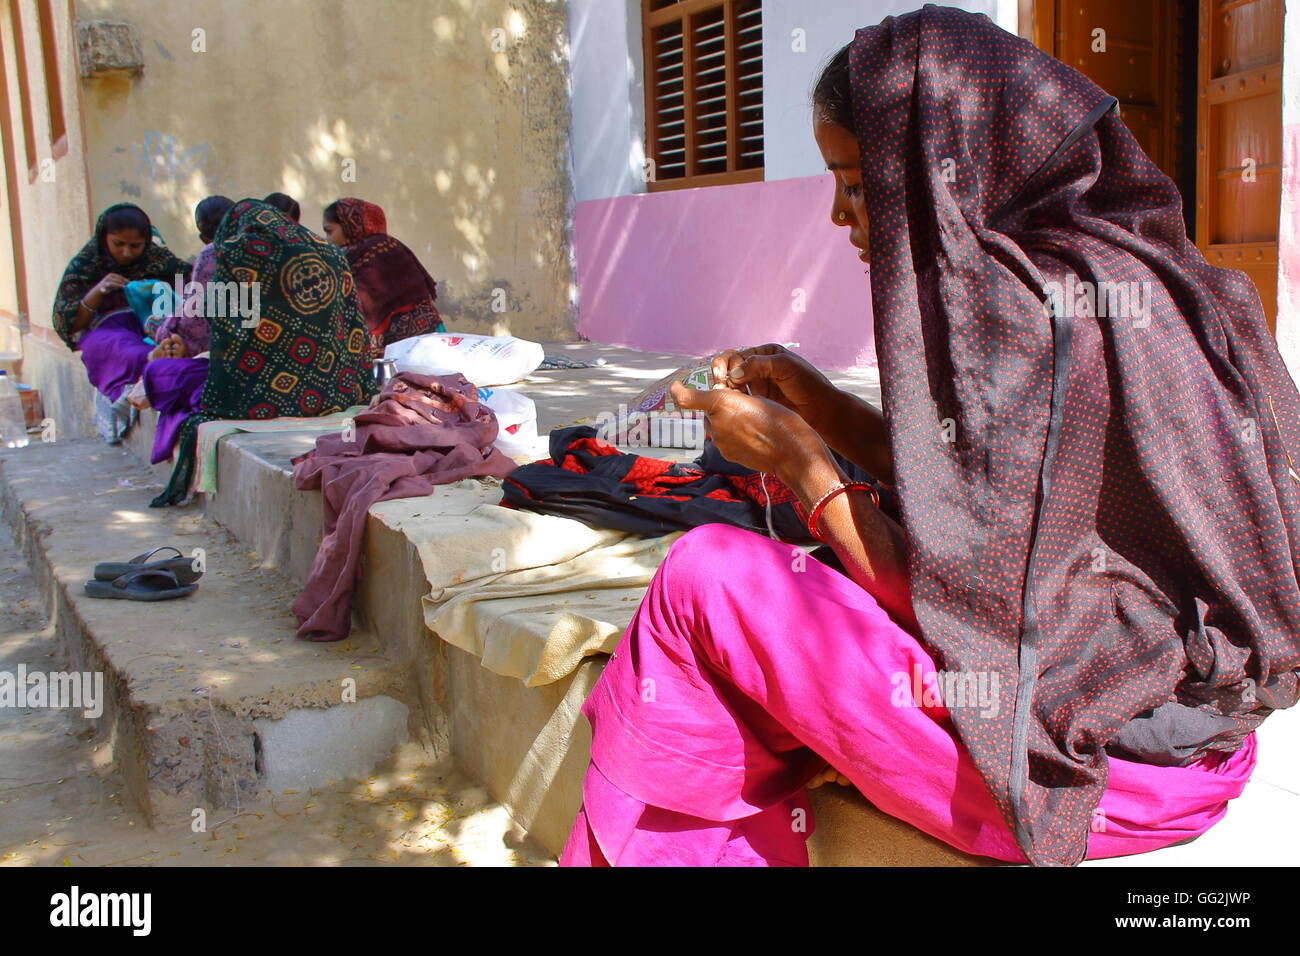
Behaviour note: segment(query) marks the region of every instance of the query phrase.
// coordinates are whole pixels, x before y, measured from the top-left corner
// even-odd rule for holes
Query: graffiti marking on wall
[[[185,178],[196,172],[205,172],[211,155],[209,144],[199,144],[187,150],[182,149],[174,136],[151,130],[146,132],[142,143],[133,145],[133,152],[139,161],[138,173],[152,180],[161,180]]]

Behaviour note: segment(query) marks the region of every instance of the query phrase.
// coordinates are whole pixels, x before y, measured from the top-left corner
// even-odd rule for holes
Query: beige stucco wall
[[[413,249],[439,283],[439,306],[451,330],[541,338],[572,338],[569,193],[566,159],[568,127],[564,4],[558,0],[227,0],[209,4],[147,0],[77,0],[78,17],[127,21],[138,31],[146,63],[142,77],[95,78],[82,82],[94,209],[128,199],[145,207],[174,250],[188,257],[200,248],[191,213],[197,201],[214,192],[238,198],[281,190],[300,199],[305,224],[320,231],[323,206],[340,196],[355,195],[384,207],[391,232]],[[355,182],[343,181],[344,162],[355,160]],[[202,30],[206,51],[197,53],[194,30]]]

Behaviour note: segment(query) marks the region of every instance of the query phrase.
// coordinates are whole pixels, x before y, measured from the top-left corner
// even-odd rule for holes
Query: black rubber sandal
[[[180,549],[170,546],[163,546],[135,557],[126,562],[105,562],[95,565],[94,578],[103,581],[112,581],[138,570],[164,570],[175,574],[177,584],[186,585],[196,582],[203,572],[195,570],[193,559],[184,556]],[[169,550],[176,552],[177,558],[149,561],[155,554]]]
[[[138,568],[111,581],[91,580],[85,583],[85,593],[92,598],[146,601],[160,601],[187,596],[197,590],[197,583],[181,585],[173,572],[164,569]]]

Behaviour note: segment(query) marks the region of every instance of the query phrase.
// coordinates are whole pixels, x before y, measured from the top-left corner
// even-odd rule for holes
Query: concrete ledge
[[[92,437],[96,434],[93,422],[94,389],[88,381],[85,368],[78,354],[71,351],[61,342],[53,343],[36,335],[24,334],[23,339],[23,382],[39,389],[41,393],[46,416],[54,421],[58,440],[67,440]]]
[[[1007,864],[966,854],[879,810],[854,789],[836,785],[824,785],[811,791],[815,827],[809,842],[810,865],[822,867],[835,866],[1003,866]]]
[[[320,493],[297,492],[292,483],[292,457],[315,448],[315,435],[286,433],[257,435],[252,433],[228,436],[218,445],[217,493],[204,498],[205,512],[251,548],[262,566],[278,569],[299,587],[306,581],[322,536],[323,514]]]
[[[536,689],[486,671],[476,657],[440,641],[425,626],[421,598],[429,588],[417,550],[404,535],[371,514],[367,528],[362,575],[356,591],[355,612],[358,621],[375,636],[386,654],[405,662],[414,679],[413,706],[419,709],[421,723],[435,729],[439,740],[447,740],[457,764],[510,810],[514,820],[557,857],[581,802],[581,782],[589,751],[589,729],[578,713],[603,665],[603,660],[590,660],[564,681]],[[315,446],[313,435],[246,435],[224,439],[220,447],[218,492],[206,500],[209,515],[254,544],[260,564],[281,569],[298,586],[305,580],[321,538],[321,495],[292,489],[290,457]]]
[[[258,719],[253,722],[260,746],[260,771],[263,786],[272,791],[318,787],[339,779],[364,777],[375,766],[375,754],[388,754],[407,739],[408,707],[390,697],[379,695],[362,699],[349,706],[336,706],[318,709],[295,708],[277,720]],[[331,742],[332,746],[321,748],[321,741]]]
[[[272,767],[311,764],[318,778],[344,779],[368,759],[370,767],[385,759],[396,743],[414,738],[438,749],[437,728],[421,723],[414,677],[404,660],[383,654],[377,642],[361,628],[344,647],[296,642],[289,605],[297,591],[278,574],[252,565],[237,541],[190,509],[149,510],[146,503],[158,491],[151,472],[125,450],[86,440],[40,444],[0,453],[0,506],[47,600],[51,620],[75,670],[104,675],[102,714],[89,717],[88,727],[111,742],[112,758],[125,777],[128,794],[152,823],[188,817],[193,808],[257,804],[268,784],[262,737],[273,741]],[[161,603],[92,599],[82,589],[97,561],[125,559],[162,544],[204,549],[207,568],[196,594]],[[303,734],[281,723],[292,716],[299,725],[360,704],[347,733]],[[393,716],[401,711],[400,732]]]

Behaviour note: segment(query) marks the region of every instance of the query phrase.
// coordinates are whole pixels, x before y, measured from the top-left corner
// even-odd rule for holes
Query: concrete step
[[[244,545],[194,508],[150,510],[147,502],[162,488],[153,470],[122,448],[111,448],[96,440],[73,440],[0,452],[0,508],[41,587],[50,615],[74,670],[103,674],[103,714],[88,725],[111,740],[113,759],[127,781],[127,791],[151,823],[187,816],[196,808],[246,807],[285,787],[307,787],[367,774],[401,743],[414,739],[435,750],[441,748],[440,729],[425,721],[410,662],[386,653],[374,635],[360,628],[338,645],[296,641],[290,606],[297,590],[281,573],[260,566]],[[122,560],[166,543],[191,554],[201,548],[207,568],[197,592],[185,598],[155,603],[92,599],[82,589],[97,561]]]
[[[457,765],[467,776],[483,783],[494,798],[506,806],[517,824],[558,857],[581,801],[581,778],[587,763],[590,734],[578,711],[603,667],[603,659],[591,659],[559,683],[533,688],[485,669],[478,658],[443,642],[425,626],[422,599],[430,587],[419,553],[401,529],[405,520],[448,520],[448,534],[454,534],[464,492],[453,495],[441,487],[426,497],[379,503],[372,508],[367,527],[361,576],[355,595],[355,616],[367,632],[378,636],[385,655],[410,662],[411,673],[418,674],[415,703],[425,724],[442,729]],[[219,444],[217,492],[204,498],[205,513],[245,543],[261,565],[274,568],[296,586],[305,580],[321,538],[321,495],[293,489],[291,458],[314,447],[315,435],[277,433],[232,435]],[[499,491],[484,485],[483,495],[499,499]]]

